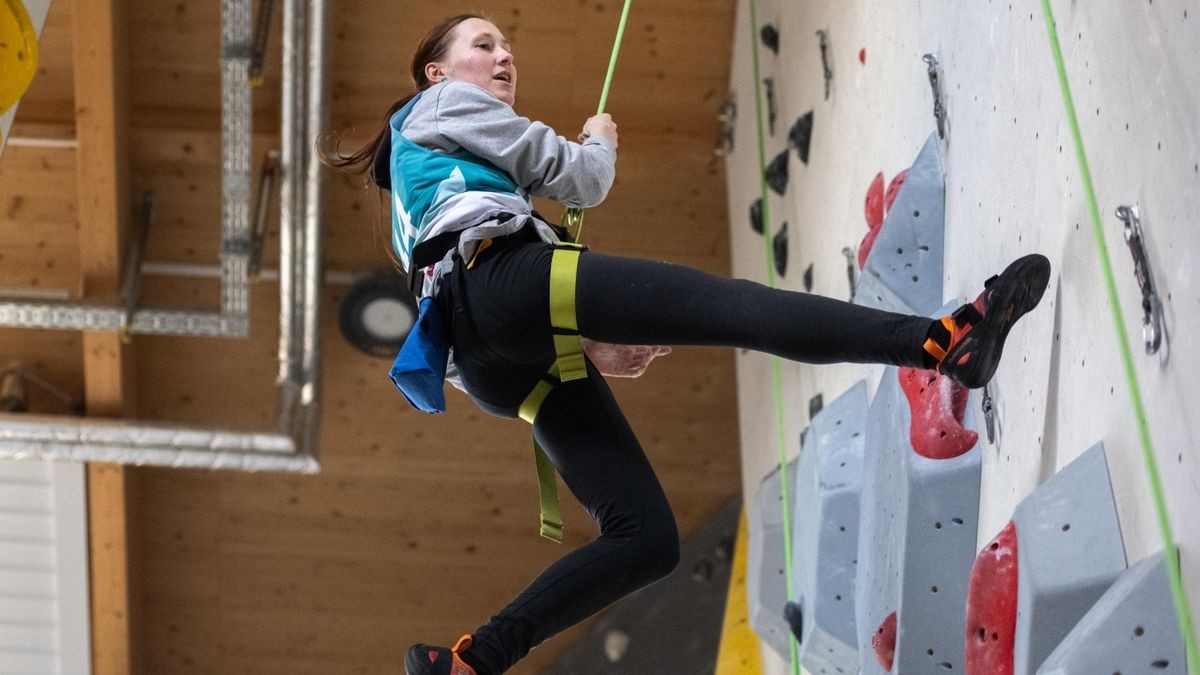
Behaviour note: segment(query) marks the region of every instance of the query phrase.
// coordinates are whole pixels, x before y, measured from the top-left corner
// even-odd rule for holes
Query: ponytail
[[[315,152],[319,160],[324,164],[350,174],[365,174],[370,172],[369,179],[382,189],[390,190],[391,184],[389,171],[391,148],[390,118],[421,92],[433,85],[425,74],[425,67],[428,63],[443,60],[455,36],[455,30],[461,22],[474,18],[485,19],[477,14],[461,14],[445,20],[433,27],[423,38],[416,49],[411,65],[411,74],[416,91],[401,98],[391,105],[380,126],[368,142],[353,153],[344,156],[340,151],[341,139],[340,134],[332,133],[321,134],[316,140]],[[389,257],[398,269],[403,269],[389,244],[388,249]],[[332,149],[326,149],[332,142]]]
[[[426,64],[444,59],[454,37],[455,30],[460,23],[473,18],[484,19],[478,14],[463,14],[449,18],[433,27],[423,38],[415,51],[411,66],[411,74],[416,91],[394,102],[389,109],[380,127],[369,141],[356,152],[345,156],[340,153],[340,139],[337,135],[325,134],[319,137],[316,150],[318,158],[324,164],[352,174],[363,174],[374,167],[381,152],[390,151],[391,134],[390,119],[419,92],[429,88],[432,84],[424,73]],[[378,185],[382,180],[390,184],[389,176],[371,175]],[[334,148],[328,153],[323,146],[332,138]]]

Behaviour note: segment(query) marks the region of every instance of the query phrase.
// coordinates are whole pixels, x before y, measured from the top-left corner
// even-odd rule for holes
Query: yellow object
[[[556,360],[519,407],[519,416],[532,425],[542,404],[557,383],[587,378],[586,362],[578,329],[575,307],[575,290],[579,256],[584,247],[573,243],[562,242],[556,244],[551,263],[549,283],[549,305]],[[563,542],[563,524],[558,500],[555,467],[534,437],[535,460],[539,481],[539,494],[541,517],[540,535],[558,543]]]
[[[761,675],[760,640],[750,627],[746,589],[746,574],[748,551],[748,531],[744,506],[739,521],[738,532],[720,643],[715,675]]]
[[[0,114],[7,112],[22,96],[32,81],[37,67],[37,33],[21,0],[2,0],[3,4],[0,8]]]
[[[582,242],[581,238],[584,215],[584,210],[579,208],[570,207],[565,208],[561,220],[561,226],[567,229],[575,242]]]

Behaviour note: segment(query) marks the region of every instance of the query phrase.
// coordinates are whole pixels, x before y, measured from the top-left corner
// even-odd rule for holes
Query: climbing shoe
[[[452,648],[436,647],[422,644],[414,645],[408,650],[405,661],[406,675],[478,675],[475,670],[466,664],[458,655],[471,646],[472,640],[471,635],[463,635]]]
[[[931,337],[922,345],[934,362],[937,371],[969,388],[981,388],[992,378],[1001,356],[1005,340],[1011,328],[1019,318],[1037,306],[1048,284],[1051,265],[1045,256],[1034,254],[1020,258],[1009,265],[1001,274],[986,281],[984,290],[974,302],[961,306],[951,315],[940,319],[945,331],[936,331],[949,337],[944,341]]]

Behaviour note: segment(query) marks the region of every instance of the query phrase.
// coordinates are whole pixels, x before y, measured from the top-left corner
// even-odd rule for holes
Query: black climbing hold
[[[813,125],[813,112],[810,111],[798,119],[789,132],[788,138],[789,146],[796,150],[801,161],[806,164],[808,163],[809,150]]]
[[[766,170],[765,177],[770,188],[780,195],[784,195],[786,191],[788,178],[788,153],[785,149],[771,161]]]
[[[809,400],[809,414],[810,420],[816,416],[823,408],[823,394],[818,393]]]
[[[813,264],[810,264],[805,271],[803,277],[803,282],[806,292],[811,292],[813,285]]]
[[[781,277],[786,275],[788,246],[787,235],[788,223],[785,221],[782,225],[780,230],[773,239],[774,259],[776,271]]]
[[[762,199],[755,199],[750,208],[750,220],[752,229],[760,235],[764,233]]]
[[[760,34],[763,44],[777,54],[779,53],[779,32],[773,24],[767,24],[762,27]]]
[[[799,604],[792,602],[787,602],[784,609],[784,618],[798,643],[803,641],[803,611]]]
[[[763,82],[767,101],[768,117],[768,131],[769,135],[774,136],[777,117],[777,110],[774,93],[774,83],[772,78],[764,78]]]

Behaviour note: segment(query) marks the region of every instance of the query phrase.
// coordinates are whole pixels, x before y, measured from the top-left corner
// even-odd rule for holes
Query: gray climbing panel
[[[868,415],[864,454],[871,459],[864,463],[856,586],[856,615],[860,663],[863,675],[875,675],[886,672],[873,654],[872,637],[888,615],[897,612],[898,632],[892,673],[963,673],[966,594],[970,573],[975,557],[980,480],[981,452],[979,445],[952,459],[934,460],[915,454],[909,441],[910,410],[899,384],[896,367],[885,371]],[[975,412],[978,402],[969,402],[962,426],[977,430]]]
[[[1154,673],[1158,675],[1186,675],[1185,650],[1173,605],[1163,553],[1159,552],[1134,565],[1121,575],[1061,642],[1037,672],[1037,675],[1092,675],[1096,673]]]
[[[749,557],[747,563],[747,598],[751,626],[760,638],[785,658],[789,655],[790,630],[784,618],[784,607],[787,601],[781,489],[778,466],[762,480],[747,515],[749,527]],[[789,490],[794,495],[798,461],[794,459],[787,466],[787,479]]]
[[[803,637],[800,647],[802,664],[814,675],[858,672],[858,656],[854,604],[858,538],[859,502],[868,401],[866,381],[861,381],[814,416],[802,442],[794,504],[793,570],[794,586],[803,615]]]
[[[1062,639],[1126,568],[1126,559],[1114,502],[1103,444],[1097,444],[1053,476],[1020,503],[1014,514],[1018,546],[1018,604],[1014,651],[1014,674],[1033,675]]]
[[[855,304],[904,313],[929,314],[942,305],[944,218],[944,179],[936,134],[932,134],[920,152],[883,223],[879,234],[864,265],[854,296]]]

